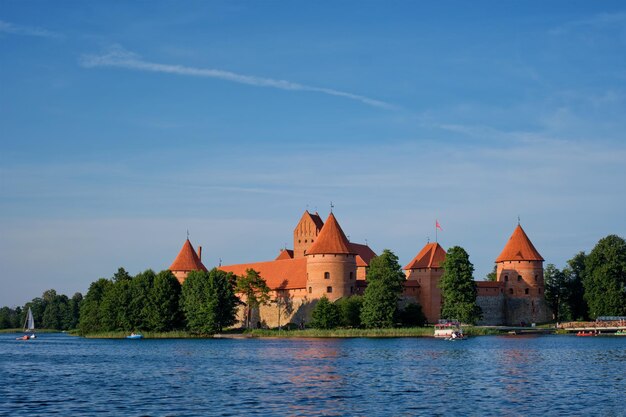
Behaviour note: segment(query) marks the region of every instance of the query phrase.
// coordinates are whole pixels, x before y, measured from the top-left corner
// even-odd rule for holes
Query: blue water
[[[504,337],[480,337],[454,342],[424,338],[382,339],[325,339],[289,340],[267,339],[233,340],[98,340],[77,338],[60,334],[42,334],[36,341],[18,342],[13,334],[0,336],[0,416],[89,416],[98,415],[109,416],[313,415],[408,416],[413,415],[540,416],[626,416],[626,337],[579,338],[568,336]]]

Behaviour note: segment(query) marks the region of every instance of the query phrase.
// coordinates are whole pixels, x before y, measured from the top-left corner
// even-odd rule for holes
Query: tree
[[[67,313],[64,322],[67,329],[76,329],[78,326],[80,315],[80,308],[83,298],[82,294],[80,292],[76,292],[69,301],[68,306]]]
[[[363,304],[363,297],[358,295],[353,295],[353,296],[337,299],[334,304],[338,306],[340,314],[341,322],[341,326],[356,328],[361,326],[361,319],[360,317]]]
[[[130,303],[125,307],[127,311],[128,321],[131,328],[127,330],[142,329],[151,330],[146,324],[150,306],[149,297],[150,293],[152,290],[154,280],[156,275],[153,270],[149,269],[132,278],[129,290],[130,290]]]
[[[482,314],[480,307],[476,304],[477,291],[473,276],[474,267],[469,260],[469,255],[462,247],[456,246],[449,249],[444,262],[442,266],[444,271],[439,284],[441,291],[443,304],[441,314],[442,318],[453,319],[457,319],[464,323],[474,324],[481,318]]]
[[[186,319],[188,328],[195,332],[210,334],[222,331],[222,329],[235,323],[236,308],[239,302],[234,292],[235,282],[235,276],[231,273],[227,273],[215,268],[210,271],[191,271],[182,286],[182,306]]]
[[[494,282],[497,281],[497,266],[494,265],[493,270],[489,273],[486,275],[485,280],[488,281]]]
[[[570,319],[570,314],[568,302],[569,296],[569,282],[566,275],[552,264],[548,264],[544,271],[545,295],[546,302],[547,302],[553,313],[553,319],[557,321],[557,322]]]
[[[131,279],[122,279],[113,281],[106,290],[100,304],[100,308],[101,330],[108,331],[113,331],[120,330],[129,331],[134,329],[134,324],[131,320],[133,315],[132,311],[129,307],[132,301],[131,284]]]
[[[616,235],[610,235],[601,239],[586,258],[583,279],[583,284],[585,291],[584,297],[588,304],[590,317],[594,318],[601,316],[621,316],[626,315],[626,240]]]
[[[569,296],[567,302],[570,313],[572,319],[577,320],[587,320],[589,317],[588,306],[584,296],[583,278],[585,271],[585,262],[586,256],[584,252],[580,252],[567,262],[568,265],[563,269],[563,272],[566,276],[569,283]]]
[[[101,314],[101,303],[105,295],[112,283],[108,280],[104,278],[100,278],[100,279],[92,283],[80,306],[80,311],[79,328],[82,334],[105,330],[103,328]]]
[[[182,325],[182,317],[179,304],[181,290],[181,286],[179,282],[169,270],[165,270],[157,274],[153,281],[152,287],[148,296],[148,300],[145,312],[145,327],[154,331],[166,331],[178,328]]]
[[[338,326],[341,320],[339,307],[335,304],[330,302],[324,294],[318,301],[312,312],[312,317],[311,326],[318,329],[332,329]]]
[[[396,255],[386,248],[382,254],[376,257],[372,258],[367,277],[368,284],[365,291],[361,313],[361,321],[363,325],[369,328],[373,328],[392,327],[394,323],[394,318],[396,314],[398,300],[403,290],[403,284],[405,277]]]
[[[412,327],[419,326],[424,326],[426,322],[426,318],[423,312],[421,305],[417,303],[413,302],[408,304],[402,309],[398,311],[398,321],[404,326]]]
[[[250,322],[252,310],[257,308],[261,305],[267,304],[269,300],[269,294],[270,290],[265,281],[258,272],[252,269],[246,269],[246,275],[237,278],[236,292],[242,295],[245,300],[246,308],[246,327],[250,328]]]

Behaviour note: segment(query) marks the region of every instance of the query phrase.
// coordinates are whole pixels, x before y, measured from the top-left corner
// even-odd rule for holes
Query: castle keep
[[[323,296],[332,301],[355,294],[362,294],[367,286],[367,271],[370,261],[376,254],[368,245],[349,242],[332,211],[324,223],[318,214],[305,211],[293,232],[293,250],[283,249],[274,260],[253,263],[219,266],[221,270],[243,276],[248,268],[254,269],[264,278],[271,291],[270,297],[273,302],[259,308],[252,320],[271,327],[293,323],[299,324],[308,321],[315,302]],[[477,300],[483,311],[483,321],[479,324],[517,324],[549,321],[551,316],[544,299],[543,260],[519,224],[496,260],[497,270],[497,282],[477,281],[478,296]],[[435,323],[440,318],[441,294],[438,284],[443,272],[442,265],[447,252],[437,243],[428,243],[404,268],[406,276],[402,302],[416,301],[421,305],[428,322]],[[183,283],[189,272],[195,270],[207,270],[201,260],[201,246],[196,253],[188,238],[170,268],[178,280]],[[243,321],[243,308],[237,318]]]

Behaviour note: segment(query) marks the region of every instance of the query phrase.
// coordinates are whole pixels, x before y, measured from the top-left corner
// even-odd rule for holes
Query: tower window
[[[350,288],[350,293],[352,294],[354,292],[353,287],[352,285]]]
[[[513,288],[510,288],[509,290],[509,294],[511,294],[512,296],[513,292]]]
[[[325,272],[324,275],[324,279],[330,279],[330,274],[329,272]]]
[[[349,274],[349,279],[352,280],[353,278],[353,274],[352,270]]]
[[[309,287],[308,290],[309,293],[312,293],[312,287]]]
[[[301,240],[299,238],[298,243],[301,243]]]
[[[309,240],[305,239],[305,243],[308,243],[308,241]]]
[[[522,276],[520,275],[518,275],[517,280],[519,282],[521,282],[522,278]]]
[[[539,281],[538,280],[538,275],[535,275],[534,278],[535,282]]]
[[[505,275],[504,279],[507,283],[509,279],[508,275]]]
[[[327,288],[327,293],[332,293],[332,288],[333,287],[329,286]]]
[[[529,293],[529,288],[526,288],[525,290],[525,294],[528,295]]]

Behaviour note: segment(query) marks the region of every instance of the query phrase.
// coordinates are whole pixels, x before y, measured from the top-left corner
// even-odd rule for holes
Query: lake
[[[487,336],[452,342],[427,338],[365,339],[269,339],[101,340],[77,338],[61,334],[41,334],[37,340],[27,342],[15,341],[15,334],[0,334],[0,416],[94,416],[158,416],[321,415],[404,416],[418,415],[467,416],[537,415],[546,416],[626,416],[626,337],[522,336]]]

